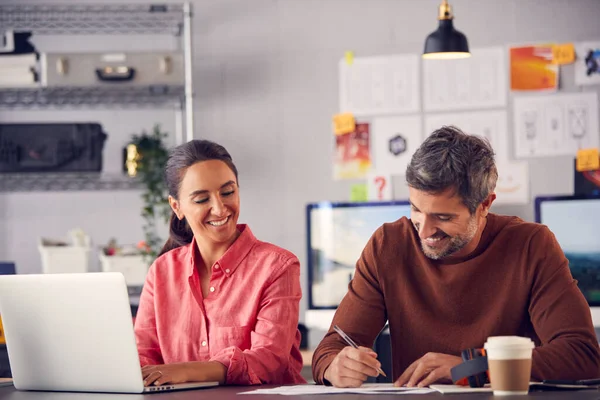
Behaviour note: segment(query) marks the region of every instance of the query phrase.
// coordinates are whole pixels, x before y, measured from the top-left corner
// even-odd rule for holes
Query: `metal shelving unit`
[[[181,38],[181,46],[184,56],[184,69],[185,82],[184,86],[104,87],[52,87],[0,88],[0,109],[71,109],[84,108],[123,109],[155,107],[173,108],[176,119],[176,144],[193,139],[193,109],[191,39],[191,8],[189,3],[177,4],[0,4],[0,26],[2,30],[27,31],[40,35],[139,35],[156,34],[173,35]],[[0,191],[85,190],[109,190],[132,189],[138,185],[126,176],[108,177],[98,174],[77,173],[61,174],[22,174],[0,174]]]
[[[13,4],[11,5],[0,5],[0,27],[12,29],[16,31],[30,31],[35,34],[67,35],[112,34],[166,34],[181,35],[185,22],[185,13],[189,10],[189,6],[182,4],[30,4]]]
[[[140,183],[134,178],[127,177],[126,175],[110,175],[99,173],[5,173],[0,175],[0,192],[30,192],[53,191],[82,191],[105,190],[133,190],[141,188]]]
[[[14,109],[29,109],[33,107],[58,109],[65,108],[89,107],[118,108],[171,107],[175,109],[180,108],[184,101],[184,86],[155,86],[153,87],[130,87],[108,88],[103,87],[87,88],[78,87],[28,88],[12,88],[0,89],[0,107]]]

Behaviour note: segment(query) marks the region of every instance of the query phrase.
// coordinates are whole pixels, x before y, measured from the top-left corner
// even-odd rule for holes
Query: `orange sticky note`
[[[591,148],[587,149],[582,149],[577,151],[576,169],[580,172],[584,171],[588,171],[600,169],[600,154],[598,148]]]
[[[343,114],[338,114],[333,117],[334,127],[334,131],[336,135],[339,135],[352,132],[356,129],[355,119],[352,113],[341,113]]]
[[[573,43],[565,43],[567,44],[553,45],[552,49],[553,57],[552,63],[561,65],[564,64],[569,64],[575,62],[575,51]]]

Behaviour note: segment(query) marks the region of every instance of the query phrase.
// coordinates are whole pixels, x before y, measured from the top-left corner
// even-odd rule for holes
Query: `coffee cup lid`
[[[496,336],[492,337],[488,337],[487,341],[484,345],[484,349],[495,348],[534,348],[535,346],[533,342],[530,338],[525,337],[513,336]]]

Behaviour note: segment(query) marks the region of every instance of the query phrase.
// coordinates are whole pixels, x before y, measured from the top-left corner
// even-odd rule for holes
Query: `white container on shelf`
[[[124,275],[127,286],[143,286],[149,267],[147,262],[142,255],[114,255],[110,256],[106,255],[102,252],[100,252],[99,256],[101,263],[101,270],[104,272],[120,272]]]
[[[80,246],[57,246],[45,245],[44,240],[39,244],[39,249],[41,256],[43,273],[80,273],[89,272],[90,268],[90,247]]]

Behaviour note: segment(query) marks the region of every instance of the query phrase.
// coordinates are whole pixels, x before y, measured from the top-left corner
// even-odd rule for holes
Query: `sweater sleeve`
[[[136,315],[134,328],[140,361],[141,366],[149,365],[164,364],[157,333],[155,309],[154,303],[155,273],[156,266],[152,265],[147,274],[146,278],[140,298],[138,310]]]
[[[599,346],[593,326],[588,305],[571,274],[568,261],[553,234],[547,227],[543,226],[532,237],[529,250],[532,279],[531,298],[529,306],[529,312],[533,326],[543,345],[534,348],[532,363],[532,378],[537,380],[552,379],[581,379],[596,378],[600,376],[600,359]]]
[[[362,253],[356,265],[355,275],[349,284],[347,293],[338,307],[330,328],[326,335],[314,352],[312,362],[313,376],[316,384],[330,384],[324,378],[325,371],[338,353],[347,345],[337,333],[332,329],[333,325],[337,325],[351,337],[359,346],[372,347],[374,341],[387,320],[387,315],[384,298],[379,283],[376,269],[378,248],[381,241],[382,229],[380,228],[371,238]]]

